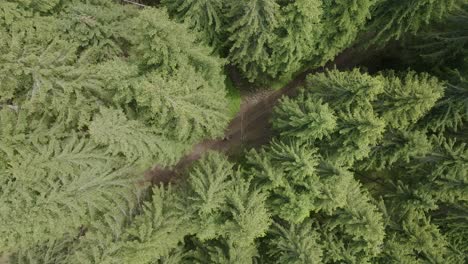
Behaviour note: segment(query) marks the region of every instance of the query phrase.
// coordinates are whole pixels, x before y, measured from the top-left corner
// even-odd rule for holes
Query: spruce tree
[[[399,39],[406,33],[416,34],[423,26],[442,18],[455,7],[455,3],[464,1],[452,0],[442,0],[438,1],[432,0],[410,0],[399,3],[401,2],[389,1],[379,1],[372,11],[373,20],[369,24],[368,29],[375,32],[372,42],[381,45],[393,39]]]
[[[410,124],[414,124],[432,108],[438,99],[442,97],[444,90],[444,84],[428,74],[417,74],[413,72],[409,72],[403,77],[397,77],[394,72],[389,72],[385,74],[385,81],[384,92],[377,102],[374,102],[374,108],[386,122],[388,126],[397,129],[406,129]]]
[[[196,31],[201,32],[201,36],[200,39],[218,50],[224,43],[224,32],[227,26],[226,21],[225,9],[226,5],[225,1],[217,0],[191,0],[187,1],[181,0],[164,0],[160,2],[165,6],[166,6],[170,14],[175,16],[178,20],[183,21]]]
[[[321,1],[316,0],[312,1],[300,0],[298,1],[288,1],[287,5],[281,8],[279,28],[276,33],[275,39],[271,45],[272,52],[271,57],[271,61],[268,72],[273,77],[283,77],[294,74],[304,66],[306,62],[310,60],[313,56],[317,54],[316,50],[318,41],[322,32],[322,27],[321,18],[323,15]]]
[[[92,49],[96,59],[100,60],[109,59],[124,55],[125,49],[125,45],[128,45],[131,34],[127,23],[131,23],[130,18],[136,15],[135,10],[130,8],[117,5],[108,0],[98,1],[92,4],[88,2],[80,1],[70,1],[63,10],[64,14],[59,17],[63,20],[63,24],[60,28],[64,38],[73,41],[78,42],[81,51]]]
[[[468,112],[468,78],[467,80],[468,72],[468,68],[462,68],[453,70],[448,69],[443,71],[444,75],[448,80],[443,98],[439,100],[426,116],[419,122],[419,125],[436,133],[448,131],[459,131],[466,127],[468,116],[466,113]]]
[[[125,10],[112,1],[75,1],[47,7],[40,0],[1,3],[0,60],[4,66],[0,70],[0,79],[4,88],[0,93],[0,173],[3,184],[0,188],[0,217],[2,224],[0,231],[0,251],[19,261],[39,261],[54,260],[65,263],[119,261],[120,257],[115,252],[123,249],[124,241],[137,240],[126,231],[138,208],[139,192],[145,187],[134,184],[144,169],[156,162],[165,165],[174,164],[195,139],[218,135],[225,125],[222,61],[211,55],[208,48],[196,42],[194,35],[183,26],[171,21],[163,11],[152,9],[141,11],[135,9]],[[150,41],[160,43],[160,51],[176,43],[184,47],[185,55],[175,51],[165,60],[156,59],[157,63],[148,63],[149,57],[159,57],[155,52],[151,54]],[[145,22],[171,33],[178,32],[176,39],[171,42],[140,27]],[[128,21],[136,23],[131,32],[136,38],[129,39]],[[87,26],[72,24],[81,18],[89,20]],[[180,121],[170,128],[165,126],[172,118]],[[148,95],[154,95],[154,101],[162,104],[149,104]],[[60,27],[64,20],[71,22],[65,27]],[[172,246],[163,253],[172,254]],[[39,255],[50,250],[50,256]],[[20,23],[12,23],[16,18]]]
[[[323,31],[322,35],[318,41],[318,51],[312,61],[314,65],[322,65],[333,58],[340,52],[354,42],[359,31],[364,28],[367,21],[371,16],[371,8],[375,5],[376,1],[372,0],[353,0],[349,1],[329,0],[322,0],[323,15],[322,19],[323,27]]]
[[[227,30],[230,35],[228,39],[230,46],[228,59],[241,70],[246,78],[252,82],[268,71],[271,55],[269,51],[269,46],[274,40],[274,30],[278,27],[279,19],[279,5],[273,0],[245,0],[241,1],[234,1],[229,4],[228,9],[228,16],[231,24]]]
[[[384,90],[384,81],[380,76],[375,77],[365,73],[361,73],[358,68],[348,72],[335,70],[328,71],[307,76],[306,83],[305,92],[315,95],[329,105],[334,111],[341,110],[368,107]]]
[[[335,131],[337,124],[337,118],[334,112],[329,108],[328,104],[322,102],[322,100],[306,95],[302,90],[299,95],[293,99],[285,97],[281,99],[278,106],[274,108],[274,113],[272,123],[273,129],[277,130],[282,137],[292,137],[304,140],[321,140]]]
[[[313,228],[310,222],[305,221],[301,224],[296,225],[292,224],[288,227],[290,228],[284,227],[279,224],[275,224],[271,231],[272,234],[268,242],[268,258],[271,258],[271,262],[276,261],[282,263],[306,264],[322,263],[322,259],[323,251],[322,246],[320,243],[320,234],[315,230]]]
[[[463,3],[463,1],[457,1],[461,3],[451,10],[446,17],[437,23],[432,23],[421,30],[415,37],[410,39],[415,42],[410,48],[410,51],[414,57],[415,54],[425,62],[426,68],[428,64],[443,67],[452,64],[452,61],[457,61],[465,59],[468,51],[468,42],[467,38],[468,32],[468,3]]]

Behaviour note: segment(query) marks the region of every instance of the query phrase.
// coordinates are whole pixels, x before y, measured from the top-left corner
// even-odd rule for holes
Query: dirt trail
[[[334,61],[319,69],[305,71],[299,75],[282,88],[275,91],[266,91],[264,90],[242,96],[241,108],[238,114],[231,121],[226,130],[224,139],[217,139],[205,140],[195,145],[190,153],[184,156],[177,164],[170,168],[161,168],[159,165],[146,172],[145,179],[155,184],[171,182],[179,178],[178,176],[185,171],[186,168],[208,151],[213,150],[231,154],[246,146],[253,147],[268,143],[272,135],[269,121],[271,116],[272,110],[278,99],[284,96],[289,96],[294,95],[297,90],[304,82],[307,75],[311,73],[323,71],[325,69],[335,67],[339,69],[347,69],[353,67],[370,55],[363,56],[350,49],[348,49],[336,57]],[[233,80],[237,84],[238,80],[237,76],[233,76]]]

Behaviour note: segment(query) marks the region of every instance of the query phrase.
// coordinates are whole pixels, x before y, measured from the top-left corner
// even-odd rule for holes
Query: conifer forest
[[[0,263],[19,264],[363,264],[468,264],[468,0],[0,0]]]

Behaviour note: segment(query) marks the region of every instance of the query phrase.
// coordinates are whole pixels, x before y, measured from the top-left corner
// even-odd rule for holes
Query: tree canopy
[[[3,0],[0,7],[0,263],[89,264],[211,263],[215,264],[322,263],[466,263],[468,254],[468,130],[467,0],[234,0],[139,0],[125,1],[103,0]],[[229,105],[242,99],[242,108],[228,126]],[[256,91],[261,86],[283,83],[295,78],[280,91]],[[330,63],[342,51],[335,67]],[[254,144],[243,138],[256,136]]]

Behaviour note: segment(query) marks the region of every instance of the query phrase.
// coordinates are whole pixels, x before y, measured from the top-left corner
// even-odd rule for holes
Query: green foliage
[[[381,0],[297,0],[188,1],[162,0],[171,16],[187,24],[179,24],[171,20],[164,10],[151,7],[139,9],[109,0],[38,1],[8,0],[0,3],[0,172],[0,255],[8,255],[11,263],[278,263],[465,263],[467,254],[468,150],[466,142],[466,45],[464,29],[456,30],[456,24],[465,22],[466,13],[459,1],[410,0],[403,3]],[[422,62],[440,61],[428,73],[383,71],[372,76],[357,69],[346,72],[331,70],[308,76],[304,88],[294,97],[281,99],[272,116],[273,140],[267,145],[251,150],[236,164],[220,153],[208,153],[187,169],[184,164],[194,158],[190,155],[180,163],[176,163],[194,143],[208,137],[220,136],[227,123],[225,83],[222,68],[226,61],[210,54],[214,50],[226,57],[251,82],[271,81],[275,78],[287,79],[307,64],[322,65],[353,42],[372,12],[373,44],[383,44],[406,33],[422,32],[421,39],[431,40],[428,44],[417,48]],[[148,187],[138,175],[155,163],[161,167],[176,165],[172,184]],[[424,25],[443,17],[432,30]]]
[[[136,85],[134,101],[136,101],[138,110],[142,120],[154,126],[159,128],[166,137],[181,141],[193,141],[206,137],[215,137],[220,136],[224,128],[227,124],[226,97],[225,91],[216,86],[212,86],[196,72],[191,68],[179,70],[175,75],[162,75],[155,72],[151,72],[139,81]],[[213,100],[206,100],[206,98],[213,98]]]
[[[336,1],[332,0],[296,0],[244,0],[240,1],[196,0],[185,1],[177,0],[163,0],[162,3],[174,17],[187,23],[189,27],[201,32],[201,39],[209,44],[223,56],[227,57],[230,63],[236,66],[249,82],[266,83],[276,79],[289,79],[308,64],[315,66],[323,65],[352,43],[369,18],[371,7],[375,4],[375,0]]]
[[[146,161],[146,167],[150,166],[152,162],[159,164],[174,164],[185,148],[176,142],[171,142],[151,130],[136,120],[127,120],[123,112],[116,110],[102,108],[100,114],[95,116],[89,127],[90,138],[99,145],[106,146],[107,150],[111,155],[116,156],[121,154],[130,162],[135,160]],[[171,144],[169,147],[169,141]]]
[[[195,39],[195,33],[187,34],[187,29],[185,25],[176,23],[170,20],[166,12],[153,8],[142,10],[139,14],[132,22],[134,26],[136,34],[132,37],[132,42],[135,46],[135,54],[137,62],[143,67],[151,69],[156,69],[160,72],[167,73],[171,73],[192,68],[204,79],[211,85],[219,89],[224,87],[224,78],[221,74],[221,70],[222,62],[217,58],[210,55],[210,50],[206,47],[201,45],[197,45]]]
[[[328,137],[336,128],[336,117],[333,111],[328,106],[328,104],[324,103],[319,99],[308,96],[302,91],[294,100],[286,97],[281,99],[280,103],[274,110],[274,114],[272,122],[273,129],[280,131],[280,135],[285,137],[289,136],[305,140],[321,140],[325,137]]]
[[[446,261],[459,264],[464,258],[463,241],[467,237],[463,232],[455,234],[463,225],[459,220],[463,214],[452,208],[466,203],[467,157],[463,134],[446,133],[450,138],[442,136],[431,136],[426,129],[416,129],[426,126],[430,129],[432,118],[439,112],[463,111],[461,107],[451,111],[449,105],[465,100],[459,93],[447,92],[447,99],[440,100],[445,90],[452,89],[431,75],[412,72],[401,74],[390,72],[373,77],[356,71],[348,72],[339,72],[335,70],[308,77],[306,87],[296,98],[282,99],[273,116],[273,126],[282,139],[307,134],[299,145],[271,142],[271,146],[258,152],[251,152],[247,159],[252,179],[258,178],[258,184],[274,193],[266,202],[275,201],[283,194],[270,187],[296,183],[313,182],[310,186],[304,184],[285,200],[290,202],[301,195],[309,195],[291,209],[284,205],[280,207],[288,212],[301,208],[305,217],[301,218],[284,217],[285,213],[272,207],[274,213],[291,224],[312,219],[314,227],[321,236],[322,262],[327,263],[345,262],[354,263],[421,263]],[[313,133],[327,128],[326,124],[315,119],[296,118],[315,114],[325,101],[335,113],[336,127],[327,137],[315,138]],[[312,172],[304,165],[298,165],[302,168],[290,169],[291,164],[299,164],[304,158],[312,156],[320,157]],[[379,208],[384,215],[383,220],[367,190],[383,201]],[[285,163],[277,157],[284,157],[289,149],[301,149],[290,154],[294,162]],[[355,177],[364,181],[363,187],[350,173],[339,166],[346,167],[355,172]],[[270,238],[262,241],[261,249],[269,250]],[[288,118],[301,121],[296,128]],[[314,207],[303,206],[315,198]],[[463,121],[459,119],[457,127],[464,129]],[[303,239],[294,246],[309,242]],[[289,251],[285,248],[288,257],[293,258]],[[431,220],[433,213],[438,222]],[[281,251],[274,256],[281,256]],[[452,219],[447,215],[455,215]]]
[[[452,263],[458,262],[447,262],[448,253],[447,242],[435,225],[431,223],[429,219],[422,214],[414,212],[410,212],[399,220],[390,220],[387,228],[390,235],[385,244],[384,251],[379,260],[382,263],[394,262],[405,263],[439,263],[443,262]],[[394,221],[400,221],[395,223]]]
[[[164,256],[169,255],[170,251],[175,248],[181,242],[185,236],[194,232],[194,226],[191,222],[191,216],[185,212],[183,207],[179,199],[179,193],[171,190],[171,188],[165,191],[163,187],[153,187],[152,200],[149,202],[145,202],[142,214],[136,216],[131,225],[127,230],[123,238],[124,241],[121,250],[117,253],[119,261],[126,263],[149,263]]]
[[[374,101],[384,90],[384,82],[382,78],[370,76],[369,74],[361,73],[358,68],[348,72],[342,72],[335,69],[321,73],[307,76],[305,92],[311,93],[324,100],[334,111],[350,108],[357,108],[368,107],[372,101]]]
[[[312,1],[304,0],[289,1],[288,5],[281,8],[280,27],[276,33],[276,37],[271,46],[272,51],[271,56],[271,60],[269,68],[269,74],[273,77],[285,75],[292,75],[302,68],[307,61],[311,59],[313,55],[317,55],[316,46],[317,41],[320,37],[322,30],[321,15],[322,17],[321,1],[317,0]]]
[[[368,157],[362,163],[361,168],[367,170],[381,170],[391,168],[396,163],[408,163],[415,158],[419,158],[424,156],[432,150],[432,144],[423,131],[399,131],[390,129],[385,132],[381,141],[376,145],[372,147]]]
[[[416,42],[411,49],[413,53],[417,52],[420,57],[425,61],[438,66],[442,66],[453,60],[459,60],[467,57],[466,56],[468,51],[468,42],[467,38],[468,34],[468,4],[461,4],[448,13],[447,17],[438,23],[425,28],[414,37]]]
[[[386,80],[383,94],[374,105],[376,110],[388,124],[388,126],[397,129],[406,129],[411,124],[413,124],[430,110],[435,104],[438,99],[442,97],[444,89],[444,84],[428,74],[421,74],[417,75],[413,72],[409,72],[403,77],[396,77],[393,71],[386,74]]]
[[[135,15],[134,10],[115,5],[108,1],[101,1],[98,5],[86,3],[79,1],[73,1],[65,7],[63,18],[63,24],[60,28],[65,39],[79,43],[80,50],[93,49],[95,58],[99,60],[110,59],[114,57],[123,55],[125,46],[130,38],[130,33],[127,24],[130,18]]]
[[[444,71],[449,78],[442,100],[439,100],[426,116],[421,120],[420,125],[434,132],[443,132],[447,130],[459,131],[465,126],[468,120],[468,115],[466,114],[468,111],[468,78],[467,80],[468,73],[468,69],[464,70],[448,70]]]
[[[224,9],[226,5],[225,1],[217,0],[191,0],[187,1],[183,0],[162,0],[161,3],[165,5],[170,13],[175,16],[178,20],[183,21],[189,25],[196,31],[201,32],[202,37],[200,37],[202,40],[211,46],[219,48],[224,40],[221,37],[226,27],[226,18],[224,15]]]
[[[468,153],[468,148],[465,142],[459,142],[455,139],[449,139],[442,137],[434,137],[433,140],[435,146],[434,150],[421,160],[419,164],[415,165],[416,171],[424,177],[429,179],[428,184],[422,186],[422,191],[432,196],[433,200],[451,203],[455,203],[458,201],[468,201],[468,194],[466,191],[468,187],[468,171],[467,167]]]
[[[346,187],[352,179],[352,175],[347,171],[340,167],[326,161],[320,160],[320,156],[316,154],[316,150],[307,144],[303,144],[296,141],[288,141],[284,142],[272,141],[268,147],[264,148],[259,152],[252,150],[247,157],[247,164],[249,169],[248,174],[256,185],[269,192],[270,195],[267,201],[272,211],[281,218],[293,223],[299,223],[309,216],[310,212],[325,212],[330,213],[344,205],[346,194]]]
[[[347,188],[347,192],[344,206],[336,211],[333,215],[325,218],[323,226],[326,245],[324,249],[325,262],[334,262],[367,263],[382,251],[382,243],[385,235],[382,216],[375,205],[373,205],[370,197],[366,192],[362,190],[362,186],[355,180],[351,180]]]
[[[208,240],[204,237],[199,240],[195,240],[195,249],[190,251],[187,258],[188,263],[252,263],[253,257],[258,254],[256,249],[255,240],[265,235],[271,220],[265,203],[266,195],[259,190],[253,189],[249,181],[243,180],[238,173],[231,181],[231,187],[227,191],[224,206],[220,207],[220,214],[217,223],[213,222],[213,227],[219,227],[213,230],[219,233],[219,238]],[[206,234],[206,231],[201,232]]]
[[[322,21],[324,30],[322,36],[318,41],[318,54],[313,61],[314,65],[322,65],[331,59],[348,46],[353,43],[360,29],[363,29],[367,21],[371,15],[371,10],[374,6],[376,2],[375,0],[352,0],[348,1],[334,0],[322,0],[323,4],[323,16]]]
[[[268,51],[268,47],[274,39],[273,32],[278,25],[279,7],[277,3],[273,0],[247,0],[245,1],[234,1],[229,4],[229,11],[227,15],[231,23],[227,30],[230,34],[228,40],[230,44],[229,57],[230,62],[237,66],[244,72],[247,79],[252,82],[268,71],[270,56]]]
[[[415,34],[424,26],[431,22],[442,18],[453,9],[458,0],[412,0],[400,2],[380,0],[372,12],[373,18],[367,29],[375,32],[372,42],[378,44],[383,44],[393,39],[397,39],[401,38],[403,34],[408,33]]]
[[[272,230],[273,236],[269,242],[269,250],[268,254],[270,258],[280,263],[307,264],[322,263],[322,253],[323,255],[322,245],[319,243],[320,239],[320,235],[316,230],[312,229],[312,225],[306,221],[304,223],[297,225],[292,224],[288,229],[278,224],[275,224],[275,228]]]
[[[196,42],[194,33],[189,32],[186,27],[171,21],[163,11],[154,9],[142,10],[124,7],[112,1],[3,1],[0,5],[0,81],[2,86],[0,93],[0,193],[0,252],[11,253],[15,262],[116,263],[156,240],[143,232],[148,223],[141,219],[158,213],[145,206],[143,216],[134,218],[138,202],[138,194],[145,184],[135,185],[136,176],[155,162],[162,166],[173,164],[179,159],[195,140],[219,135],[226,125],[224,81],[222,74],[222,60],[210,54],[210,49]],[[177,242],[160,252],[158,256],[169,255]],[[141,255],[142,263],[156,258],[149,253]],[[128,254],[124,257],[115,253],[125,249]],[[142,243],[135,245],[129,242],[140,239]],[[134,227],[128,223],[135,219]],[[179,236],[182,240],[186,233]]]
[[[337,132],[331,136],[330,143],[331,149],[326,149],[325,151],[326,155],[340,163],[340,164],[349,165],[368,156],[372,146],[376,145],[381,138],[385,128],[385,122],[374,114],[370,109],[359,109],[354,111],[350,111],[340,112],[338,116],[338,125]]]
[[[32,139],[25,140],[22,145],[15,145],[14,151],[3,151],[2,163],[8,164],[2,170],[2,177],[0,217],[2,221],[0,250],[5,251],[24,248],[47,240],[52,240],[70,232],[76,232],[81,225],[91,222],[101,214],[111,210],[127,199],[133,189],[131,169],[118,164],[118,160],[106,155],[104,149],[99,148],[87,139],[76,137],[59,140],[52,138],[42,142]]]

